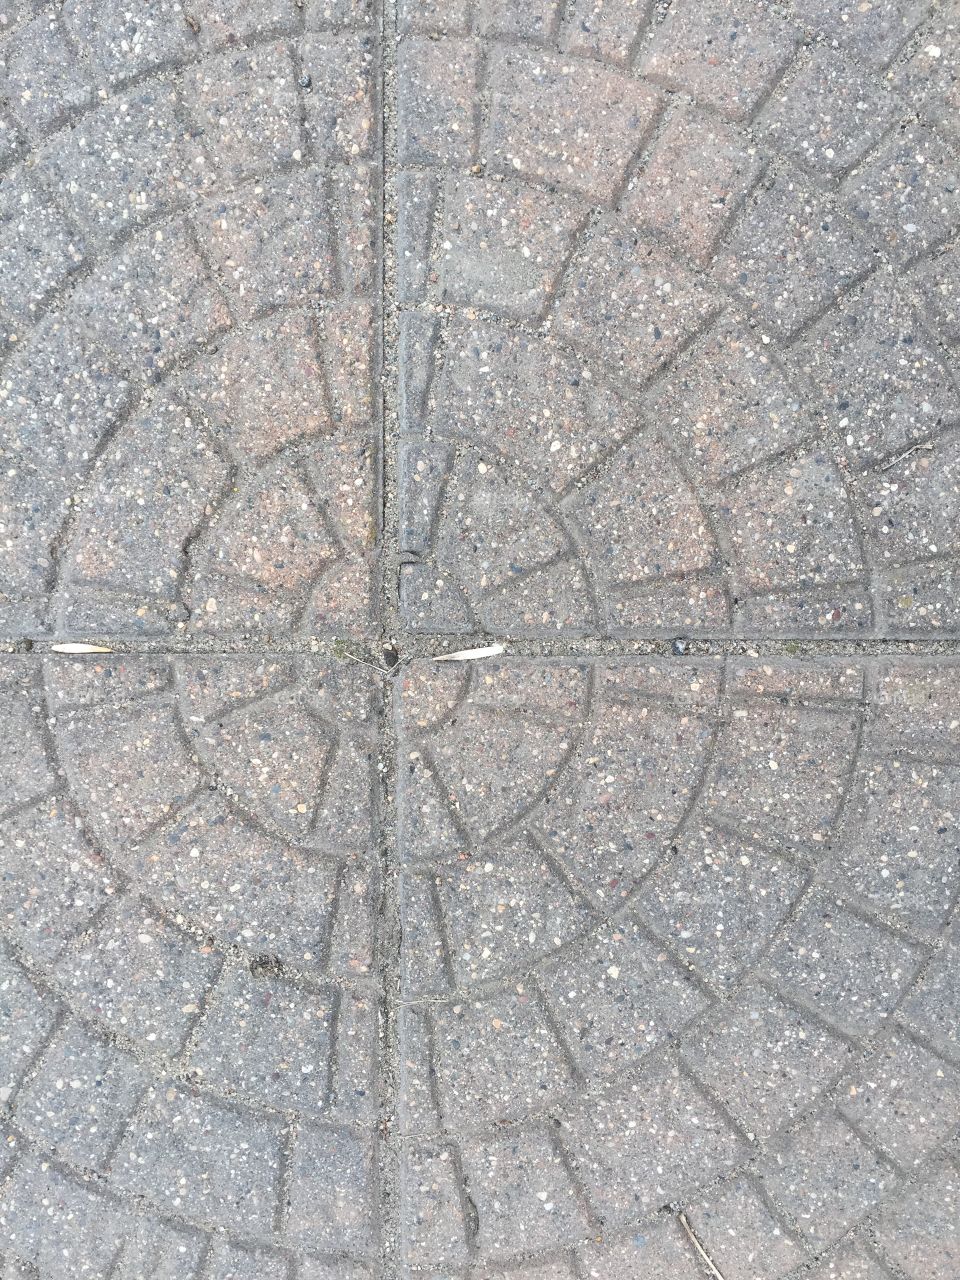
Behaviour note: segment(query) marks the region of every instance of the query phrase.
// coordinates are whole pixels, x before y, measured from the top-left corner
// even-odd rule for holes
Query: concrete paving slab
[[[954,0],[567,0],[64,0],[11,0],[0,14],[0,1276],[29,1280],[956,1280],[960,1104],[958,945],[960,758],[959,11]]]

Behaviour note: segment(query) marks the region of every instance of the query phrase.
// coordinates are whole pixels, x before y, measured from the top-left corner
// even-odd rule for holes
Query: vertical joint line
[[[401,1275],[400,1238],[400,1162],[397,1136],[401,1059],[401,938],[396,786],[398,682],[388,681],[385,687],[380,731],[379,886],[375,955],[379,989],[379,1029],[376,1042],[377,1140],[379,1195],[378,1199],[380,1256],[377,1274],[382,1280],[396,1280]],[[376,588],[380,617],[378,637],[382,645],[393,644],[398,633],[399,558],[397,517],[399,332],[395,238],[396,218],[396,94],[395,74],[397,31],[396,0],[379,0],[378,102],[380,122],[380,188],[378,242],[379,293],[377,370],[380,381],[375,401],[379,415],[379,577]]]

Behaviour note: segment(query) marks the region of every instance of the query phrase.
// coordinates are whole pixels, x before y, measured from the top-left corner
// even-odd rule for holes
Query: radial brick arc
[[[0,1272],[11,1280],[952,1280],[960,1278],[960,256],[960,6],[948,0],[238,0],[8,0],[0,24]],[[497,645],[491,656],[441,664],[439,655]]]

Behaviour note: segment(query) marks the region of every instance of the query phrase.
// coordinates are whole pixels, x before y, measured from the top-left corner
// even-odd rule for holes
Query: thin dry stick
[[[678,1215],[679,1222],[714,1280],[724,1280],[723,1276],[708,1254],[690,1225],[685,1213],[681,1211]]]
[[[912,446],[880,467],[881,472],[888,470],[920,450],[929,450],[933,448],[932,443],[917,443]]]
[[[389,668],[383,667],[366,659],[354,654],[347,650],[343,649],[335,653],[337,657],[344,658],[364,666],[376,672],[382,676],[389,676],[394,673],[404,660],[401,659],[394,667]]]

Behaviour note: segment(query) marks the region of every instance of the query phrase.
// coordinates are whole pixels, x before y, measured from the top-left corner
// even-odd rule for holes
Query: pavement
[[[398,0],[0,0],[0,1276],[24,1280],[960,1280],[960,4],[946,0]]]

